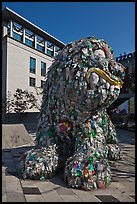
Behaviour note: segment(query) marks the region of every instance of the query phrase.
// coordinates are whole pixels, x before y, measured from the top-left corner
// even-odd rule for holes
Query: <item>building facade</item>
[[[123,88],[122,89],[121,94],[127,93],[131,93],[133,92],[132,87],[127,87],[126,85],[127,81],[131,78],[130,77],[134,79],[135,77],[135,52],[132,53],[121,55],[118,57],[116,57],[116,61],[122,64],[126,69],[126,76],[124,82]]]
[[[2,37],[2,99],[6,99],[9,92],[14,95],[17,88],[28,91],[33,93],[38,100],[41,101],[41,95],[38,94],[42,91],[44,82],[46,79],[46,75],[48,70],[54,59],[54,57],[58,52],[60,50],[65,46],[65,44],[49,34],[27,20],[13,11],[6,7],[2,13],[2,26],[3,30]],[[27,111],[36,112],[39,110],[35,108]]]
[[[126,75],[123,86],[120,93],[120,97],[121,99],[123,98],[127,99],[123,105],[120,107],[124,106],[127,107],[127,113],[130,114],[134,114],[135,112],[135,52],[132,53],[121,55],[120,56],[116,58],[116,61],[121,63],[126,69]]]

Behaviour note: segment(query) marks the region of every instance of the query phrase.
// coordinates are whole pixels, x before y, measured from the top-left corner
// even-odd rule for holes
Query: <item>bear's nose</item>
[[[101,77],[111,84],[114,85],[120,86],[121,89],[122,85],[122,82],[116,81],[109,76],[106,72],[98,68],[94,67],[91,68],[87,71],[86,76],[87,84],[90,85],[90,88],[94,86],[93,85],[97,84],[97,83],[99,80],[99,76]]]

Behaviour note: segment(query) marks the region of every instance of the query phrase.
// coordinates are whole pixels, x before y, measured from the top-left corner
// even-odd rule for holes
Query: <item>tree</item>
[[[17,90],[16,88],[15,94],[12,95],[11,92],[8,91],[8,93],[6,99],[2,99],[2,120],[4,120],[6,113],[14,113],[12,112],[19,113],[20,115],[20,120],[21,118],[21,113],[24,113],[29,110],[33,108],[38,108],[36,109],[40,110],[40,103],[36,97],[34,96],[33,92],[28,92],[27,90],[23,90],[18,88]],[[9,117],[9,114],[8,115]]]
[[[10,112],[11,114],[12,112],[14,107],[13,106],[13,100],[14,102],[12,95],[10,91],[8,91],[7,97],[2,99],[2,121],[4,119],[7,113],[8,113],[8,117]]]
[[[8,91],[8,93],[6,103],[6,111],[7,113],[11,113],[13,110],[13,100],[14,102],[13,97],[10,91]]]
[[[23,113],[30,109],[35,108],[37,108],[37,102],[38,98],[37,100],[36,98],[33,94],[33,92],[30,92],[30,94],[27,90],[23,90],[18,88],[17,90],[16,88],[16,91],[14,95],[14,111],[17,113]]]

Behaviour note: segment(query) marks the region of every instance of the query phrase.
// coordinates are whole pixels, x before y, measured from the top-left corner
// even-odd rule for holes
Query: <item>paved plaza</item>
[[[63,180],[61,172],[49,180],[42,181],[26,180],[21,179],[18,170],[19,156],[25,151],[32,148],[32,143],[27,145],[14,148],[4,148],[2,151],[2,202],[135,202],[135,133],[133,132],[121,129],[117,129],[118,135],[118,139],[122,150],[123,156],[122,160],[116,161],[110,161],[112,172],[112,176],[113,176],[111,184],[107,188],[103,189],[94,189],[91,191],[85,191],[71,188],[67,188],[65,183]],[[30,135],[34,140],[35,134]]]

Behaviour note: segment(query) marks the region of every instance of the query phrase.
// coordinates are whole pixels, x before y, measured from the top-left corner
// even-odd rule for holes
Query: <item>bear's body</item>
[[[36,140],[36,148],[26,153],[26,157],[23,161],[23,173],[24,177],[38,179],[43,178],[43,179],[53,175],[59,168],[64,168],[64,178],[67,182],[69,187],[77,187],[87,189],[100,188],[109,184],[111,179],[111,173],[108,161],[108,157],[116,159],[120,157],[120,150],[117,144],[117,141],[115,128],[107,114],[106,108],[119,96],[120,90],[125,73],[124,68],[121,64],[114,61],[113,56],[113,51],[104,40],[100,40],[94,37],[89,37],[66,45],[60,53],[56,57],[55,61],[50,68],[48,73],[43,92],[43,99],[38,126],[38,132]]]

